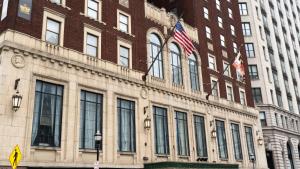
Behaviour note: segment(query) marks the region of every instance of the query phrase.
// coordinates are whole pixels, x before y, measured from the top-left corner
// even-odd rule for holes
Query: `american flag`
[[[187,56],[189,56],[195,49],[195,48],[191,40],[188,36],[186,32],[184,30],[180,22],[178,21],[175,26],[174,35],[174,39],[183,46],[186,52],[187,52]]]
[[[236,68],[236,70],[239,74],[243,76],[245,75],[245,71],[243,63],[241,57],[241,52],[239,52],[235,58],[235,59],[232,65]]]

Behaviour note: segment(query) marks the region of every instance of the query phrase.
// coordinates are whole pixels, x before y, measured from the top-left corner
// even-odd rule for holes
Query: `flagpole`
[[[213,90],[216,88],[219,81],[220,76],[217,80],[217,83],[214,84],[211,90],[206,96],[206,100],[209,100],[209,96],[211,95]],[[229,67],[233,62],[235,60],[236,56],[231,59],[233,60],[230,60],[230,64],[227,65],[223,71],[222,74],[221,74],[218,76],[222,75],[223,76],[226,71],[227,71]],[[239,48],[239,51],[236,53],[240,53],[241,51],[242,46],[243,48],[243,44],[241,44]]]
[[[142,76],[142,80],[145,81],[146,81],[147,76],[149,73],[149,72],[154,64],[158,58],[160,54],[161,54],[164,47],[167,43],[168,41],[171,37],[174,32],[176,25],[177,22],[180,21],[181,17],[182,19],[183,13],[183,11],[180,16],[174,26],[172,27],[171,32],[168,36],[158,52],[155,57],[151,64],[144,75]]]

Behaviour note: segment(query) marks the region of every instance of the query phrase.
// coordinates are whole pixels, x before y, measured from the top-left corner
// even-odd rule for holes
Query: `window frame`
[[[127,34],[131,34],[131,16],[125,12],[118,9],[117,10],[117,29],[122,32]],[[121,30],[121,26],[120,21],[121,23],[120,19],[121,15],[127,17],[128,20],[126,21],[128,22],[127,25],[127,31],[125,31]]]

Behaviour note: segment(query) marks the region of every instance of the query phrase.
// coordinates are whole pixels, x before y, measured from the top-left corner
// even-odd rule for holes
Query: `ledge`
[[[146,169],[160,169],[158,168],[165,169],[183,168],[187,169],[188,168],[193,168],[210,169],[216,169],[216,168],[220,169],[224,168],[225,169],[238,169],[239,167],[239,165],[237,164],[222,164],[204,163],[190,163],[172,162],[161,162],[157,163],[153,163],[145,164],[144,167]]]

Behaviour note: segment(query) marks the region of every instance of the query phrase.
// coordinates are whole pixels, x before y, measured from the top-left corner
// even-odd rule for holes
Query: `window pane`
[[[50,19],[47,19],[47,30],[48,30],[55,33],[59,33],[60,25],[60,23]]]
[[[219,154],[219,158],[223,159],[227,159],[228,158],[227,147],[226,137],[225,130],[225,126],[223,121],[220,121],[216,120],[217,136],[218,146]]]
[[[255,156],[254,145],[252,132],[252,128],[250,127],[245,127],[246,137],[248,152],[249,158],[250,160],[250,156],[253,155],[254,155],[255,158]]]
[[[197,149],[197,156],[202,157],[207,157],[207,153],[206,136],[205,129],[204,118],[200,116],[194,116],[195,130],[196,143]]]
[[[62,102],[62,95],[57,95],[57,89],[60,88],[63,90],[62,86],[49,83],[40,81],[37,81],[36,84],[35,98],[33,123],[32,132],[32,146],[40,146],[59,147],[60,145],[61,124]],[[39,89],[43,89],[42,91]]]
[[[235,124],[231,124],[232,132],[233,144],[235,156],[236,161],[237,160],[242,160],[242,155],[241,142],[240,138],[239,125]]]
[[[169,146],[168,131],[167,114],[167,110],[163,108],[153,106],[154,120],[155,138],[156,153],[159,154],[169,154]]]
[[[185,156],[189,156],[189,147],[188,132],[187,121],[187,117],[186,113],[180,112],[175,112],[176,114],[177,133],[177,141],[178,155]]]

